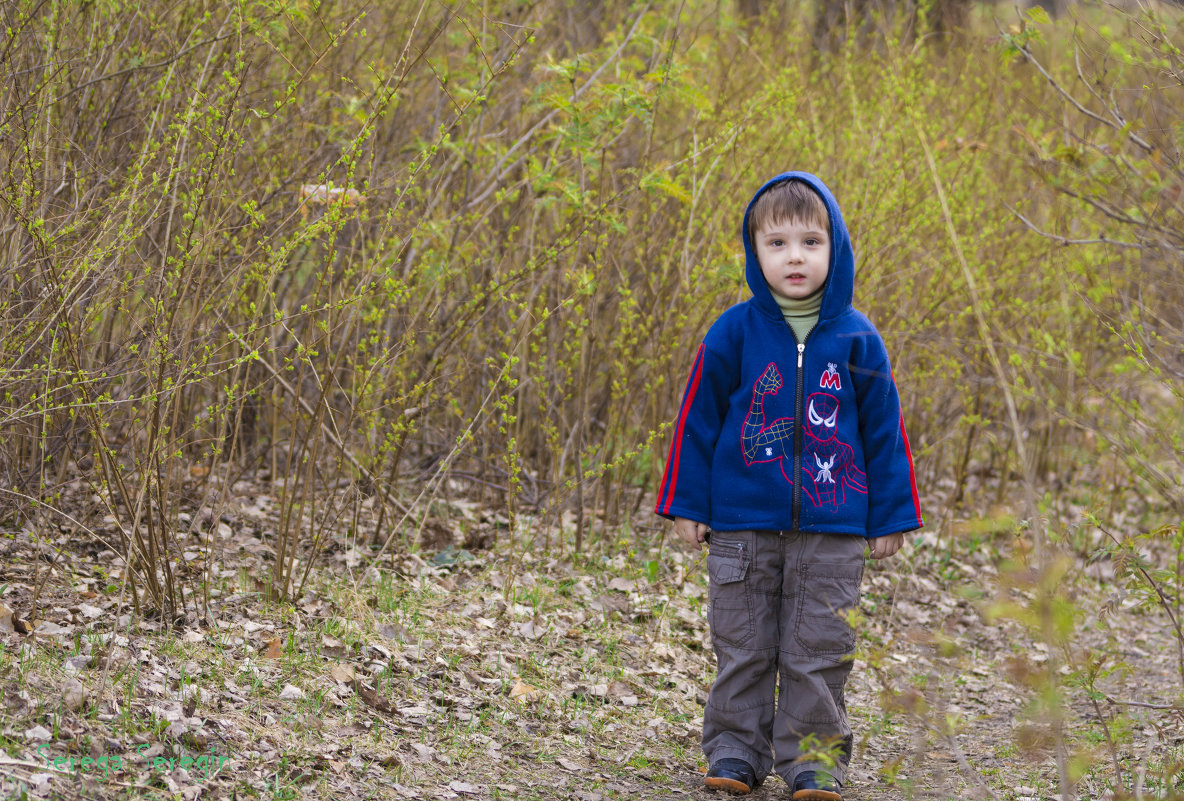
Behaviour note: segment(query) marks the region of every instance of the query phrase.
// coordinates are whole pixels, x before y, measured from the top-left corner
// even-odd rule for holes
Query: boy
[[[789,171],[764,184],[746,208],[743,226],[747,281],[754,297],[726,311],[709,330],[699,349],[681,405],[655,512],[674,521],[676,533],[691,547],[709,541],[710,627],[719,669],[705,709],[702,747],[709,762],[706,786],[746,794],[774,770],[793,788],[793,801],[839,801],[853,744],[843,696],[856,637],[842,614],[857,605],[866,544],[873,558],[889,557],[901,547],[904,533],[922,527],[913,467],[898,396],[882,340],[867,318],[852,307],[854,264],[852,245],[835,198],[814,175]],[[827,747],[838,752],[834,762],[810,756]]]

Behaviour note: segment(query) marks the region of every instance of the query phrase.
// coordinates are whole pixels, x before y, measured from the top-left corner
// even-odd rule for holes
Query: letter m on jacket
[[[820,388],[827,389],[841,390],[841,383],[836,364],[832,362],[828,364],[828,369],[822,375],[820,381]]]

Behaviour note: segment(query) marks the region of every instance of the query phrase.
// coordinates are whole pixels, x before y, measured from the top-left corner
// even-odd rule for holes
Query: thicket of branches
[[[577,545],[595,524],[636,518],[661,464],[689,358],[710,320],[745,295],[738,229],[743,200],[766,177],[785,168],[812,169],[837,190],[858,249],[857,303],[878,323],[893,354],[924,490],[956,499],[950,509],[929,512],[936,525],[984,485],[1002,499],[1023,479],[1041,490],[1065,488],[1083,464],[1114,498],[1151,495],[1179,507],[1180,128],[1175,24],[1147,17],[1119,34],[1082,32],[1082,76],[1061,33],[1042,46],[1028,17],[949,43],[921,7],[892,17],[869,5],[858,36],[817,43],[818,15],[782,9],[770,27],[723,4],[508,3],[503,6],[394,2],[359,9],[333,3],[19,4],[5,5],[0,106],[1,389],[0,492],[9,526],[56,527],[101,539],[129,559],[132,588],[166,611],[179,604],[169,564],[180,513],[210,506],[241,478],[279,480],[286,515],[275,579],[281,593],[297,585],[343,507],[373,497],[382,515],[361,537],[400,548],[429,514],[433,499],[460,486],[503,504],[513,522],[550,531],[565,508],[577,510]],[[91,508],[61,508],[60,488],[81,479],[93,492]],[[1005,387],[1027,447],[1017,455]]]

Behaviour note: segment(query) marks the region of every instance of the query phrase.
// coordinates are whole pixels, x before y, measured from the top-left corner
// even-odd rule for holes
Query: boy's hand
[[[675,532],[685,545],[689,547],[701,548],[701,545],[705,540],[708,529],[708,525],[685,518],[676,517],[674,523]]]
[[[877,560],[889,557],[896,553],[902,546],[904,542],[904,533],[897,533],[868,540],[872,558]]]

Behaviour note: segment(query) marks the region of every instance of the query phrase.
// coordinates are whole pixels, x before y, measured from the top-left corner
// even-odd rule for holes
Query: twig
[[[997,350],[974,274],[970,267],[957,232],[933,154],[923,128],[913,110],[911,120],[923,152],[949,237],[968,290],[979,337],[986,350],[1004,400],[1016,455],[1023,475],[1029,477],[1031,464],[1014,394],[1011,388],[1014,384]],[[1040,509],[1032,480],[1022,480],[1024,506],[1032,528],[1037,561],[1043,566],[1045,559],[1045,532],[1041,524]],[[1061,725],[1058,721],[1054,731],[1056,746],[1056,760],[1061,801],[1068,801],[1071,785],[1068,774],[1068,760]]]
[[[465,208],[471,208],[479,204],[493,193],[508,172],[502,170],[503,165],[517,150],[523,146],[544,126],[548,123],[560,112],[561,108],[555,108],[524,133],[502,156],[490,171],[491,177],[483,188],[477,192],[475,197],[466,203]],[[619,56],[632,40],[642,20],[649,10],[649,3],[638,14],[634,24],[615,51],[572,95],[568,102],[573,104],[596,80],[605,69]]]
[[[942,735],[953,752],[965,779],[974,785],[978,793],[977,798],[984,799],[990,799],[994,797],[978,772],[973,768],[954,735],[948,732],[941,732],[931,725],[934,731]]]
[[[171,65],[193,50],[241,35],[240,29],[224,35],[219,35],[195,44],[178,52],[171,57],[156,63],[131,67],[111,73],[100,76],[79,85],[68,91],[62,98],[68,97],[96,83],[112,79],[135,72],[156,69]]]
[[[1024,57],[1047,81],[1064,99],[1072,105],[1082,114],[1108,127],[1121,132],[1123,127],[1108,119],[1091,111],[1084,106],[1056,81],[1056,80],[1031,53],[1026,46],[1017,46],[1018,50]],[[1147,142],[1132,131],[1126,131],[1126,134],[1131,141],[1149,153],[1153,151],[1153,147]],[[1112,109],[1107,110],[1121,119],[1121,115]]]
[[[1041,229],[1013,207],[1006,206],[1012,213],[1033,232],[1045,238],[1065,246],[1076,245],[1102,244],[1122,248],[1143,249],[1143,245],[1119,240],[1111,239],[1104,236],[1094,239],[1073,239],[1049,233]]]
[[[410,510],[388,492],[378,479],[357,460],[328,424],[322,419],[320,423],[321,430],[342,455],[375,489],[385,500],[393,505],[406,515],[410,515]],[[317,415],[301,394],[295,390],[275,368],[267,360],[259,359],[258,363],[268,370],[285,391],[291,395],[306,413],[315,418]]]
[[[1184,630],[1173,610],[1173,606],[1170,600],[1164,592],[1161,586],[1142,565],[1135,561],[1134,563],[1138,571],[1152,588],[1159,599],[1161,606],[1171,622],[1179,641],[1184,641]],[[1102,532],[1121,548],[1124,544],[1116,535],[1105,526],[1095,520],[1094,522]],[[1139,705],[1132,702],[1132,705]]]
[[[1146,702],[1134,701],[1125,701],[1114,699],[1109,696],[1106,696],[1107,703],[1118,706],[1126,706],[1144,708],[1155,710],[1172,711],[1177,711],[1184,712],[1184,707],[1174,704],[1155,704]]]
[[[26,768],[37,772],[66,777],[71,776],[67,771],[56,769],[47,764],[40,764],[17,760],[12,760],[0,758],[0,773],[6,773],[11,776],[15,776],[15,771],[6,771],[5,768]],[[128,788],[134,788],[138,785],[118,781],[105,776],[102,781],[106,785],[113,785]],[[55,787],[54,797],[61,797],[60,793],[65,791],[64,787],[60,788]],[[75,787],[69,788],[77,792]],[[77,798],[82,798],[80,793]]]
[[[1105,737],[1112,761],[1115,778],[1121,781],[1123,775],[1116,745],[1111,734],[1109,722],[1103,714],[1097,699],[1093,693],[1089,693],[1089,699]],[[1106,699],[1112,703],[1111,699]]]

